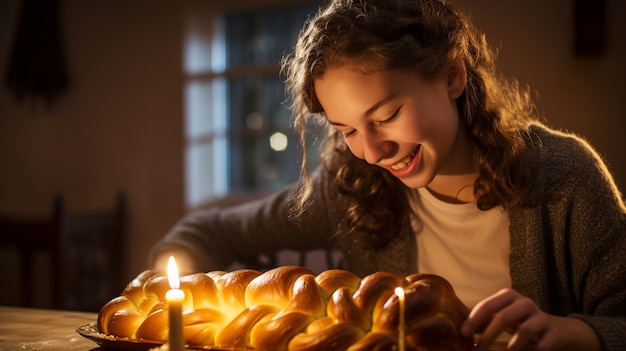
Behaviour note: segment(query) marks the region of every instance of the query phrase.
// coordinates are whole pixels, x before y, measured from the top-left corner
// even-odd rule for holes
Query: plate
[[[124,351],[144,351],[161,346],[164,342],[142,339],[131,339],[123,337],[119,337],[102,333],[98,329],[97,325],[94,323],[90,323],[79,326],[76,330],[80,335],[95,342],[102,347],[108,349]],[[235,349],[217,348],[213,346],[197,346],[191,345],[190,349],[196,350],[235,351],[251,351],[251,349]],[[489,351],[505,351],[507,346],[506,342],[496,342],[490,347]]]
[[[90,323],[79,326],[76,330],[80,335],[95,342],[102,347],[109,349],[129,351],[144,351],[161,346],[164,342],[141,339],[132,339],[104,334],[99,331],[95,323]]]
[[[95,323],[89,323],[77,327],[76,332],[82,336],[95,342],[102,347],[106,349],[125,351],[146,351],[150,349],[159,347],[165,344],[161,341],[158,341],[142,339],[131,339],[124,337],[119,337],[102,333],[99,330]],[[203,350],[226,351],[264,351],[262,350],[243,349],[225,348],[219,348],[211,345],[203,346],[189,345],[187,350]]]

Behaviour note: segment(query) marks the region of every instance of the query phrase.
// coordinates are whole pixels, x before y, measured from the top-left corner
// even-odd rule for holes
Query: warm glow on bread
[[[468,351],[472,349],[472,338],[460,336],[459,327],[469,313],[446,280],[436,275],[416,274],[405,277],[385,272],[378,272],[361,279],[346,270],[329,270],[317,275],[304,267],[284,266],[262,273],[254,270],[220,271],[182,276],[180,288],[185,292],[183,319],[183,331],[187,344],[194,346],[215,346],[225,348],[244,348],[270,350],[326,351],[388,350],[398,349],[399,297],[393,292],[397,286],[405,289],[406,350],[431,350]],[[121,337],[159,341],[166,341],[168,332],[168,313],[164,295],[169,288],[167,277],[154,271],[148,271],[141,274],[127,286],[120,296],[113,299],[102,308],[97,319],[100,332]]]

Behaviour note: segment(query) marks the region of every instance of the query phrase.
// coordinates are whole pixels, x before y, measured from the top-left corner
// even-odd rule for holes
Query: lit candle
[[[405,333],[406,329],[405,322],[405,298],[404,289],[398,286],[395,290],[396,295],[398,296],[399,304],[399,321],[398,330],[399,334],[398,339],[398,343],[399,351],[405,351]]]
[[[169,331],[168,335],[169,351],[181,351],[185,349],[185,344],[183,334],[182,312],[182,308],[184,300],[184,292],[179,289],[180,283],[178,271],[174,257],[170,255],[167,268],[168,272],[168,277],[170,288],[166,293],[166,300],[168,305],[169,315]]]

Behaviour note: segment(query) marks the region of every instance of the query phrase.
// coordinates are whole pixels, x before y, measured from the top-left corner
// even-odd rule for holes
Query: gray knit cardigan
[[[513,288],[533,300],[547,313],[581,319],[590,325],[599,337],[605,351],[626,351],[626,208],[622,197],[604,163],[595,151],[581,138],[552,130],[537,124],[532,127],[529,137],[530,166],[533,176],[535,205],[509,211],[510,221],[510,272]],[[313,202],[298,222],[288,219],[290,199],[294,190],[292,186],[264,199],[223,210],[212,209],[191,213],[180,221],[153,249],[152,257],[171,249],[187,250],[194,258],[198,269],[205,271],[225,268],[235,259],[243,262],[252,261],[261,253],[270,254],[282,249],[307,250],[327,247],[346,211],[347,201],[339,195],[327,173],[317,169],[313,174],[315,189]],[[389,271],[405,275],[415,272],[417,265],[416,239],[408,219],[402,230],[384,249],[372,251],[358,238],[341,240],[346,268],[361,276],[377,271]]]

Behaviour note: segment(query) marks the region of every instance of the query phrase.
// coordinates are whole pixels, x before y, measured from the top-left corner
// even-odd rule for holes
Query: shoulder
[[[586,139],[573,133],[556,130],[541,124],[533,124],[530,128],[526,138],[527,142],[527,160],[534,178],[535,185],[553,192],[580,192],[586,189],[594,189],[622,201],[621,196],[611,173],[602,157]]]
[[[598,171],[602,173],[609,173],[602,158],[596,150],[582,137],[572,133],[552,129],[540,124],[533,124],[529,130],[527,137],[527,144],[529,152],[529,163],[548,171],[556,171],[561,174],[572,172],[585,172]]]
[[[550,128],[542,124],[531,124],[526,140],[531,150],[539,151],[545,154],[549,159],[562,158],[564,162],[571,160],[587,159],[595,163],[602,162],[600,157],[591,145],[582,137],[573,133],[558,130]]]

